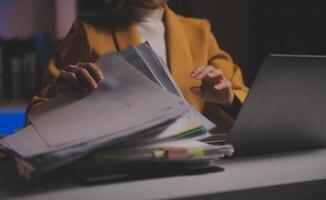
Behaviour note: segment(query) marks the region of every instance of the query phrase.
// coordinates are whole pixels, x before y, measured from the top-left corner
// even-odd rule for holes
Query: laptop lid
[[[258,74],[248,96],[228,137],[228,142],[234,145],[237,156],[251,155],[282,152],[315,148],[326,147],[326,56],[305,56],[283,55],[272,55],[265,61]]]

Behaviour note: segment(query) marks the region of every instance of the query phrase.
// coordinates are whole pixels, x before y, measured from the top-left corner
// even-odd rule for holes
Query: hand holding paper
[[[131,46],[119,53],[112,52],[101,56],[95,64],[79,64],[66,67],[61,73],[57,81],[61,94],[53,98],[43,107],[31,116],[31,124],[15,134],[0,140],[0,146],[9,153],[18,157],[17,162],[19,173],[27,178],[36,173],[43,173],[85,157],[90,154],[94,155],[101,150],[115,151],[118,155],[127,154],[125,158],[132,159],[140,163],[155,160],[152,153],[165,148],[180,149],[192,155],[194,150],[202,149],[200,155],[205,157],[205,165],[225,155],[230,155],[233,151],[232,147],[212,147],[196,140],[210,135],[207,131],[216,126],[190,105],[183,96],[168,70],[160,60],[159,56],[154,52],[148,42],[136,47]],[[83,94],[81,99],[71,98],[72,93]],[[195,158],[188,159],[188,154],[184,154],[184,162],[191,161]],[[109,163],[114,167],[124,161],[119,159],[118,163]],[[164,162],[169,162],[169,156],[166,156]],[[104,158],[111,157],[111,154],[105,154]],[[191,148],[188,144],[195,144]],[[202,162],[199,158],[198,162]]]
[[[105,78],[100,68],[93,63],[78,63],[80,64],[66,66],[60,73],[56,80],[56,84],[58,89],[59,94],[64,94],[75,98],[79,98],[94,90],[98,87],[99,82]]]

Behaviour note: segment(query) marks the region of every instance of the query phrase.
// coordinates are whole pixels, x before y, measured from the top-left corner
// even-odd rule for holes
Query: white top
[[[133,9],[135,17],[137,27],[140,34],[140,38],[142,42],[149,41],[151,45],[153,48],[163,60],[167,65],[166,47],[165,32],[165,27],[163,21],[164,8],[152,9],[151,9],[140,7],[138,7],[134,6]]]

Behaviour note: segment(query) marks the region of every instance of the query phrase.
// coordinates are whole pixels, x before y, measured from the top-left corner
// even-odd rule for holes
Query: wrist
[[[231,108],[234,103],[235,99],[235,96],[233,92],[232,92],[229,98],[227,99],[226,100],[226,101],[219,103],[220,105],[226,108]]]
[[[223,106],[225,105],[220,104],[221,109],[228,114],[234,119],[235,119],[240,111],[240,110],[242,106],[242,102],[235,96],[234,97],[232,104],[228,106]]]

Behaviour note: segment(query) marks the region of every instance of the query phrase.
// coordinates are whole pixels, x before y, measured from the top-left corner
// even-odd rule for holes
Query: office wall
[[[0,36],[6,39],[17,37],[20,38],[27,38],[31,36],[36,32],[45,32],[54,33],[55,29],[54,23],[54,0],[0,0]]]
[[[203,1],[193,1],[193,15],[197,17],[209,19],[211,23],[213,31],[222,49],[226,50],[232,56],[234,60],[243,70],[247,83],[251,82],[250,78],[251,60],[250,62],[251,54],[251,42],[250,33],[251,23],[250,19],[251,15],[250,0],[207,0]]]
[[[0,37],[7,39],[16,38],[14,37],[23,38],[27,38],[32,36],[36,33],[40,32],[44,32],[52,34],[56,39],[61,39],[65,36],[69,29],[76,16],[76,0],[0,0]]]
[[[56,35],[57,39],[63,39],[66,34],[69,30],[72,24],[76,17],[77,13],[76,8],[77,10],[76,4],[76,0],[56,0],[55,3],[55,9],[56,29]]]

